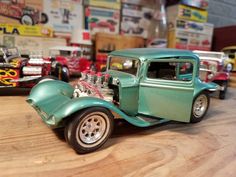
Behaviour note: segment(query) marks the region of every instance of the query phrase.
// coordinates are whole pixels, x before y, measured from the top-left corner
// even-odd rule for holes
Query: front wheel
[[[74,117],[66,126],[64,131],[65,137],[68,143],[77,153],[82,154],[91,152],[96,150],[102,146],[107,140],[110,136],[112,132],[113,128],[113,115],[107,109],[99,107],[93,107],[87,109],[80,113],[74,116]]]
[[[220,85],[223,90],[220,90],[219,95],[220,100],[221,99],[225,99],[226,91],[227,93],[228,82],[227,81],[223,81]]]
[[[21,18],[20,22],[22,23],[20,24],[27,25],[34,25],[34,22],[32,17],[28,15],[23,15]]]
[[[200,122],[203,118],[207,111],[209,106],[210,100],[208,93],[204,92],[202,92],[196,96],[193,102],[192,109],[192,113],[190,121],[191,123],[195,123]]]
[[[63,66],[61,70],[61,80],[65,82],[69,82],[70,77],[69,70],[67,67]]]

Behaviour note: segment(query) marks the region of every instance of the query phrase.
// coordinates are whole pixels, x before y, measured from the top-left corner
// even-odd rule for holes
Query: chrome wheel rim
[[[32,21],[31,17],[30,17],[26,15],[26,17],[25,15],[22,19],[22,23],[26,25],[32,25],[33,22]]]
[[[207,108],[208,102],[207,96],[202,94],[203,95],[198,96],[194,103],[193,108],[193,113],[196,118],[200,118],[205,112]]]
[[[95,146],[104,140],[109,131],[108,117],[105,113],[99,112],[93,112],[85,117],[80,123],[78,127],[77,128],[76,133],[77,137],[77,141],[80,145],[81,142],[83,146]]]

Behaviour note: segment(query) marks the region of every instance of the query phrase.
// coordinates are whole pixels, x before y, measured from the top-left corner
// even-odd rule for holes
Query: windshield
[[[111,70],[115,70],[127,73],[134,75],[136,75],[138,70],[139,62],[139,60],[138,59],[122,57],[115,56],[111,56],[110,58],[109,56],[109,64],[108,69]]]
[[[229,58],[234,59],[235,57],[236,50],[234,49],[225,49],[227,50],[223,50],[223,51]]]
[[[81,56],[81,52],[80,51],[76,51],[62,50],[50,50],[50,56],[65,56],[66,57],[71,56],[72,58],[72,56],[76,57],[80,57]]]
[[[218,63],[213,61],[201,61],[200,66],[201,69],[208,69],[214,72],[217,72]]]
[[[71,55],[71,51],[67,51],[57,50],[50,50],[50,55],[53,56],[60,56],[58,55],[63,56],[70,56]]]

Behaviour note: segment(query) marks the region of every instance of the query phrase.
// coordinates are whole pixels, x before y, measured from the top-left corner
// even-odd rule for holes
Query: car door
[[[139,107],[138,109],[140,114],[156,117],[185,122],[189,122],[191,113],[192,107],[194,88],[194,73],[196,65],[192,60],[182,59],[154,59],[147,62],[144,72],[144,77],[140,80],[139,99]],[[183,68],[187,65],[189,67]],[[184,68],[186,70],[184,73]],[[187,75],[189,77],[184,77]]]

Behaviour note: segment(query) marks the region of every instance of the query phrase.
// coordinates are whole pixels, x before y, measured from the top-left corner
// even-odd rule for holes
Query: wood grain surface
[[[236,89],[230,88],[228,92],[226,100],[220,100],[216,98],[212,98],[210,108],[204,120],[197,124],[189,124],[173,122],[149,128],[138,128],[120,120],[115,122],[115,129],[112,136],[108,141],[103,148],[96,152],[85,155],[78,155],[68,146],[63,137],[63,130],[53,131],[46,126],[34,110],[25,102],[26,96],[21,94],[15,95],[0,96],[0,103],[1,107],[0,114],[0,176],[3,177],[48,177],[56,176],[59,177],[69,177],[73,176],[86,177],[143,177],[199,177],[236,177]]]

